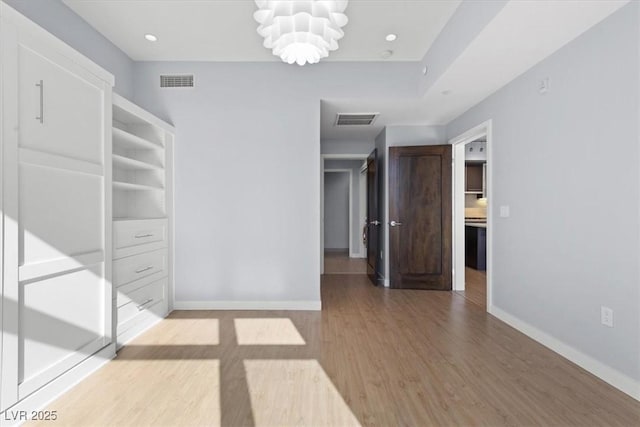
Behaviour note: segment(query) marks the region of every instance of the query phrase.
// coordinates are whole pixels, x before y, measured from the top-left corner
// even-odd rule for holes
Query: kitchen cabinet
[[[465,266],[482,271],[486,271],[486,226],[482,227],[470,225],[465,225]]]
[[[479,163],[473,162],[467,162],[465,165],[465,194],[475,194],[481,197],[487,197],[486,190],[486,162]]]
[[[467,163],[465,166],[465,193],[482,194],[484,186],[483,173],[483,164],[479,163]]]

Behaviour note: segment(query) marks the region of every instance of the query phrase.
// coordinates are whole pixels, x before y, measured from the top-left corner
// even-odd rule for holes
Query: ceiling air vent
[[[336,118],[335,126],[349,126],[356,125],[367,126],[373,124],[379,113],[337,113]]]
[[[160,88],[181,88],[194,87],[194,75],[160,75]]]

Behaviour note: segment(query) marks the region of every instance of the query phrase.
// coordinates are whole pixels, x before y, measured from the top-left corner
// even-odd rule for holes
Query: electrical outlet
[[[601,324],[605,326],[613,328],[614,326],[614,313],[612,309],[608,307],[602,306],[601,307]]]

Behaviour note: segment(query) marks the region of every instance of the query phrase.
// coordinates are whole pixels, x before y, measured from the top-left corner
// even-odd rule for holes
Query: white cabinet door
[[[4,184],[3,207],[4,233],[4,290],[2,306],[3,330],[1,408],[5,409],[62,374],[112,341],[112,300],[110,248],[110,202],[108,154],[111,124],[111,85],[80,64],[74,52],[54,38],[33,26],[15,25],[3,20],[0,37],[2,64],[3,174]]]
[[[77,67],[68,59],[51,51],[41,49],[41,42],[29,40],[18,45],[19,69],[19,96],[20,147],[103,165],[104,153],[103,149],[104,95],[100,80],[88,72]]]

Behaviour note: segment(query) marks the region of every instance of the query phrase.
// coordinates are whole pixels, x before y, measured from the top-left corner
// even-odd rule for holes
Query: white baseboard
[[[174,310],[281,310],[304,311],[321,311],[321,300],[315,301],[174,301]]]
[[[5,426],[16,426],[25,422],[25,420],[10,420],[6,414],[15,415],[21,413],[18,411],[24,411],[27,416],[33,411],[41,410],[72,388],[101,367],[115,357],[115,342],[106,347],[91,356],[62,375],[28,396],[18,402],[14,405],[3,412],[0,419],[0,425]]]
[[[620,372],[548,334],[493,305],[488,312],[494,316],[521,332],[569,360],[616,388],[627,394],[637,400],[640,400],[640,382]]]

